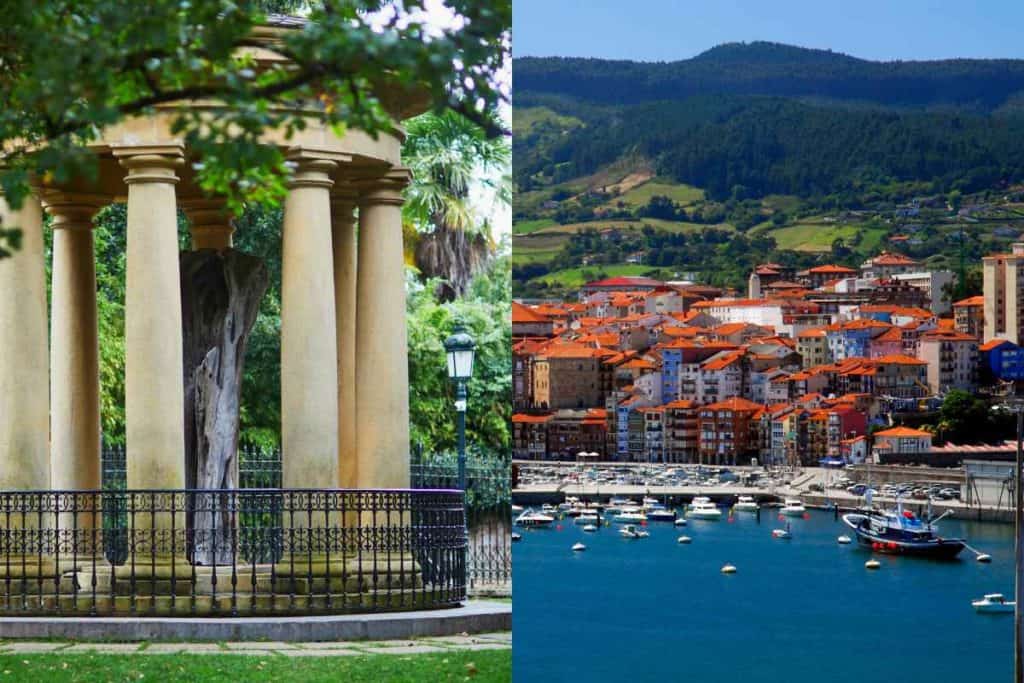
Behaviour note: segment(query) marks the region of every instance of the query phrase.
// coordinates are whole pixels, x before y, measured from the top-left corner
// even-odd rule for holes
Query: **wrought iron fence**
[[[0,492],[0,614],[64,616],[159,615],[231,616],[338,613],[437,608],[455,605],[466,598],[466,534],[462,491],[444,490],[239,489],[223,490],[122,490]]]
[[[512,577],[510,458],[473,453],[467,468],[467,484],[466,495],[468,531],[468,584],[471,592],[485,594],[510,594]],[[239,480],[241,489],[275,489],[281,486],[281,453],[277,450],[243,447],[239,451]],[[457,465],[453,454],[426,456],[421,448],[416,448],[411,459],[411,486],[415,489],[458,489]],[[106,490],[125,487],[125,457],[123,447],[103,449],[103,485]],[[248,510],[241,519],[241,528],[261,528],[279,518],[280,510]],[[260,559],[268,561],[273,558],[273,547],[260,546],[268,555]],[[105,524],[108,516],[124,513],[118,509],[113,513],[105,513]]]
[[[512,570],[510,472],[510,462],[500,457],[484,461],[479,460],[467,465],[466,495],[468,534],[468,562],[467,575],[470,593],[511,595]],[[418,461],[414,455],[411,474],[413,488],[458,488],[457,465],[448,460],[427,462]]]

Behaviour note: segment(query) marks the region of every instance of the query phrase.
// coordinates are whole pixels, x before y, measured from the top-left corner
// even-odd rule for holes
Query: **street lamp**
[[[1022,486],[1022,467],[1024,467],[1024,397],[1019,393],[1020,382],[1014,382],[1012,394],[1004,402],[1016,415],[1017,438],[1014,480],[1015,537],[1015,680],[1019,683],[1024,680],[1024,613],[1020,602],[1024,599],[1024,546],[1021,535],[1024,530],[1024,486]]]
[[[467,402],[467,383],[473,373],[475,342],[461,324],[456,324],[453,334],[446,339],[444,343],[447,355],[448,378],[454,383],[456,391],[455,407],[457,414],[458,448],[458,473],[459,489],[466,490],[465,417]]]

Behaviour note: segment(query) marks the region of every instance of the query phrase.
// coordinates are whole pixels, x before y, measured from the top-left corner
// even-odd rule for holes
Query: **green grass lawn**
[[[616,264],[614,265],[597,265],[563,270],[554,272],[536,279],[551,284],[574,288],[582,286],[588,280],[583,276],[583,271],[594,273],[602,272],[608,277],[621,276],[635,276],[644,275],[650,272],[659,270],[648,265],[638,264]],[[660,271],[662,277],[671,277],[671,271]]]
[[[513,234],[529,234],[545,228],[557,225],[554,220],[546,218],[532,220],[526,221],[514,222],[512,229]]]
[[[862,243],[857,249],[862,252],[874,251],[883,238],[885,231],[881,229],[866,229],[856,225],[817,223],[798,223],[798,224],[772,230],[768,233],[776,240],[778,248],[806,252],[826,252],[830,250],[833,240],[841,238],[848,243],[858,231],[862,232]]]
[[[725,223],[712,225],[650,218],[642,219],[602,219],[590,221],[583,223],[573,223],[562,225],[557,224],[534,231],[531,235],[565,234],[574,233],[586,229],[602,230],[608,228],[617,228],[621,230],[641,230],[645,224],[657,229],[673,232],[692,232],[704,229],[715,229],[733,231],[733,226]]]
[[[263,681],[312,683],[345,681],[431,683],[439,681],[511,682],[511,650],[481,650],[477,651],[454,651],[434,654],[313,657],[288,657],[279,655],[253,656],[227,654],[201,655],[130,654],[126,655],[48,654],[0,655],[0,680],[43,682],[151,681],[162,683],[166,681],[192,681],[241,683],[245,681]]]
[[[653,196],[665,196],[677,203],[684,206],[690,205],[704,198],[704,191],[695,187],[660,178],[654,178],[635,187],[610,201],[607,206],[616,206],[619,200],[631,207],[645,206]]]
[[[516,107],[512,114],[512,129],[513,135],[520,135],[530,132],[537,124],[550,124],[559,129],[570,130],[584,124],[580,119],[570,116],[560,114],[545,106],[537,106],[533,107]]]

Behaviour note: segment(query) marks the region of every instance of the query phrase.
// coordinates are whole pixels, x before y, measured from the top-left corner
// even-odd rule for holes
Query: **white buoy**
[[[837,538],[837,542],[840,544],[849,544],[851,543],[851,539],[850,537],[845,535],[842,535]]]
[[[992,559],[991,555],[982,553],[981,553],[976,556],[976,560],[981,563],[991,563]]]
[[[737,569],[734,565],[727,564],[722,567],[721,572],[724,574],[731,574],[736,573]]]
[[[871,559],[873,560],[868,560],[865,564],[865,568],[870,569],[878,569],[882,566],[877,560]]]
[[[677,542],[680,544],[690,544],[692,539],[688,536],[680,536]]]
[[[584,551],[586,550],[586,546],[582,543],[578,542],[572,546],[572,550],[577,552]]]

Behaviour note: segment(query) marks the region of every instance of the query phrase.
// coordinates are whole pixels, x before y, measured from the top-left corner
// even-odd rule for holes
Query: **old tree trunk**
[[[262,259],[229,249],[222,252],[203,250],[182,253],[180,260],[183,325],[185,452],[186,487],[190,489],[232,489],[238,487],[238,443],[240,392],[246,342],[257,316],[260,302],[268,286],[267,271]],[[231,563],[236,515],[232,513],[227,495],[211,493],[194,495],[187,512],[187,526],[193,535],[192,554],[194,563],[205,565]]]

